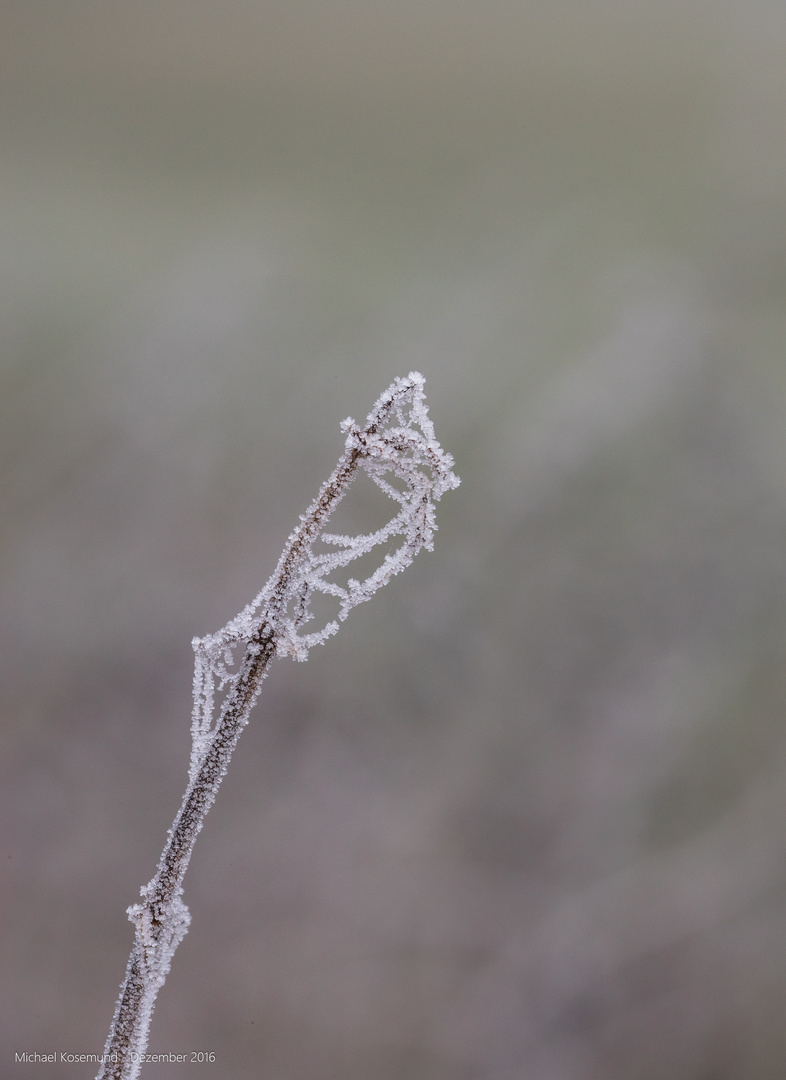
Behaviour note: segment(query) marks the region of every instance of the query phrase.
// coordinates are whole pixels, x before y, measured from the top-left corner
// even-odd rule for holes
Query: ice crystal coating
[[[453,460],[437,443],[425,403],[422,376],[415,372],[396,380],[377,401],[361,429],[351,417],[342,422],[346,447],[336,466],[287,542],[274,573],[255,599],[219,632],[193,641],[195,656],[191,756],[187,789],[153,878],[141,891],[141,902],[127,909],[135,930],[135,939],[97,1080],[136,1080],[147,1042],[155,998],[167,975],[173,954],[188,929],[190,917],[182,898],[182,883],[195,843],[275,654],[305,660],[310,648],[335,633],[349,611],[407,567],[421,548],[432,549],[435,529],[434,506],[444,492],[460,484],[452,470]],[[324,532],[325,524],[361,468],[399,508],[385,526],[372,532],[350,536]],[[343,586],[329,576],[398,536],[399,543],[363,581],[350,578]],[[338,617],[312,633],[299,632],[314,617],[309,603],[316,593],[339,600]],[[317,539],[332,551],[314,552]],[[242,656],[235,658],[237,647],[245,647]]]
[[[407,567],[421,548],[432,550],[436,527],[434,505],[446,491],[458,486],[459,480],[452,470],[454,460],[437,442],[425,401],[423,376],[413,371],[405,378],[397,378],[374,405],[362,429],[350,416],[340,424],[346,437],[343,456],[288,540],[274,573],[252,602],[218,632],[192,641],[195,657],[191,776],[195,775],[218,720],[214,719],[216,691],[230,693],[238,678],[233,651],[239,643],[251,647],[264,638],[272,639],[277,654],[305,660],[311,647],[333,635],[354,606],[370,599],[374,592]],[[377,531],[350,536],[322,531],[358,470],[363,469],[371,479],[400,509]],[[402,538],[394,550],[385,555],[378,567],[361,581],[351,578],[343,586],[329,576],[397,536]],[[338,617],[312,633],[301,633],[301,629],[314,618],[309,603],[316,592],[339,600]],[[316,554],[312,548],[317,539],[335,550]]]

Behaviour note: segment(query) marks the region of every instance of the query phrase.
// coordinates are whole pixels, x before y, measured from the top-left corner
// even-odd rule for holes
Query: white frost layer
[[[425,401],[423,376],[413,371],[405,378],[398,378],[377,400],[362,429],[349,417],[340,424],[346,437],[344,454],[289,539],[273,575],[253,601],[217,633],[194,639],[195,662],[190,778],[193,782],[217,726],[216,691],[230,693],[237,678],[235,650],[239,646],[248,648],[261,638],[261,631],[272,636],[277,654],[305,660],[311,647],[333,635],[353,607],[370,599],[374,592],[407,567],[421,548],[432,550],[436,527],[434,505],[445,491],[458,487],[459,479],[452,471],[453,459],[437,442]],[[360,467],[399,508],[385,526],[373,532],[349,536],[324,532],[324,526]],[[402,537],[395,550],[385,555],[378,567],[363,580],[349,579],[345,585],[329,579],[331,574],[395,537]],[[314,632],[301,634],[301,628],[314,618],[309,601],[316,592],[339,599],[338,617]],[[316,539],[338,550],[326,553],[313,553]]]

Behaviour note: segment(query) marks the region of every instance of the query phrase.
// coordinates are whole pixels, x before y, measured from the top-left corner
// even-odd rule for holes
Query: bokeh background
[[[0,5],[0,263],[2,507],[2,1068],[5,1077],[94,1075],[90,1065],[16,1065],[15,1052],[101,1052],[132,937],[124,911],[151,875],[187,776],[192,636],[216,630],[248,601],[273,569],[283,541],[341,451],[340,419],[364,415],[395,375],[423,371],[438,437],[454,455],[464,484],[441,503],[437,547],[362,609],[307,664],[277,663],[200,840],[185,886],[194,921],[155,1010],[150,1051],[214,1052],[216,1063],[148,1066],[144,1078],[252,1080],[781,1080],[786,1061],[786,6],[772,1],[507,0],[4,0]]]

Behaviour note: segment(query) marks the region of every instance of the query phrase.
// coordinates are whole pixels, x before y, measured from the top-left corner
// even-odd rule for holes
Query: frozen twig
[[[300,629],[314,618],[309,603],[316,592],[339,600],[338,620],[407,567],[421,548],[433,549],[434,502],[460,482],[452,471],[453,460],[437,443],[425,403],[422,376],[416,372],[396,380],[377,401],[362,429],[351,418],[344,421],[345,449],[334,470],[288,540],[274,573],[255,599],[219,632],[193,641],[195,659],[192,746],[188,785],[153,879],[141,889],[141,902],[127,909],[136,933],[97,1080],[134,1080],[144,1060],[155,997],[166,979],[174,952],[187,931],[191,918],[182,898],[182,884],[195,842],[275,654],[306,660],[309,648],[338,631],[336,620],[309,634]],[[400,508],[386,525],[372,533],[349,536],[323,532],[326,522],[361,468]],[[329,576],[396,536],[402,538],[363,581],[350,578],[343,586]],[[315,553],[314,544],[318,539],[328,550]]]

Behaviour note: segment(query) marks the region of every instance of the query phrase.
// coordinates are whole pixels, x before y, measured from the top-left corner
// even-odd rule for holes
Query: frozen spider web
[[[217,633],[194,639],[195,663],[190,777],[193,782],[221,717],[216,705],[217,692],[228,701],[238,678],[237,647],[261,651],[265,642],[272,645],[277,654],[305,661],[311,647],[334,635],[352,608],[367,600],[394,576],[404,570],[422,547],[432,551],[436,528],[434,504],[461,481],[452,471],[453,460],[436,439],[425,401],[423,376],[415,372],[396,380],[375,403],[362,429],[350,417],[340,425],[346,437],[344,453],[288,541],[273,575],[253,601]],[[385,525],[372,532],[349,535],[324,532],[326,522],[361,468],[398,509]],[[330,577],[382,545],[400,538],[372,572],[361,580],[350,577],[344,585]],[[311,607],[312,598],[319,594],[335,598],[339,604],[338,615],[316,631],[301,632],[315,617]],[[314,552],[316,540],[331,550]]]

